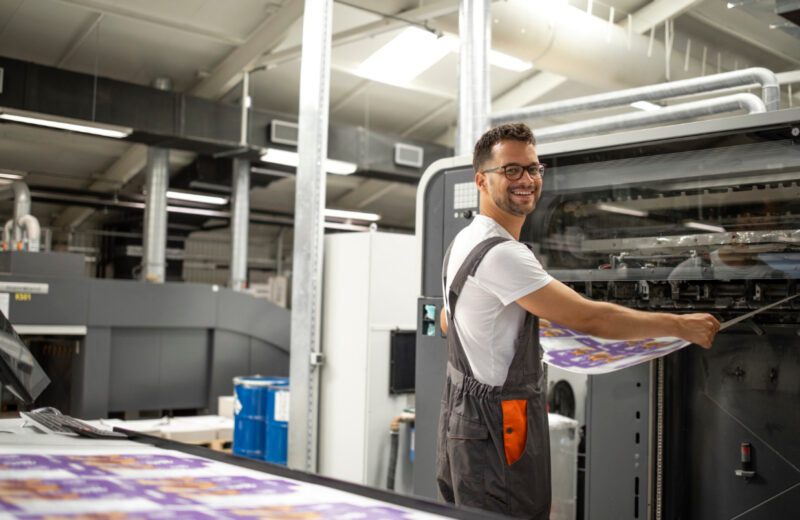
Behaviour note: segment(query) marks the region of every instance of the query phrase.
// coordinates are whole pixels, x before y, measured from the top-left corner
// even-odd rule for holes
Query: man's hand
[[[716,318],[709,314],[701,313],[694,313],[677,316],[679,320],[679,330],[678,337],[696,344],[707,349],[711,348],[712,343],[720,328],[720,324]]]

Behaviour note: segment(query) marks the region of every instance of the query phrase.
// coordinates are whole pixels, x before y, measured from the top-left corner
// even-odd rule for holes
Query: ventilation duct
[[[752,94],[735,94],[717,98],[676,105],[647,112],[636,112],[561,125],[543,128],[535,132],[537,142],[548,142],[586,135],[683,120],[739,110],[746,110],[750,113],[761,113],[766,111],[764,103],[756,96]]]

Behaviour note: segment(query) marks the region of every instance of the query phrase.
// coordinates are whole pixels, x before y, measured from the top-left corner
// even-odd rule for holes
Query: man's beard
[[[535,190],[535,188],[529,188],[534,194],[533,204],[529,207],[516,204],[512,201],[512,196],[510,193],[511,189],[501,192],[498,190],[493,190],[491,196],[493,201],[497,207],[506,212],[518,217],[524,217],[533,212],[539,199],[540,192]]]

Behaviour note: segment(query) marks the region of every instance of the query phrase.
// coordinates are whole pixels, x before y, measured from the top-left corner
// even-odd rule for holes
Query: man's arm
[[[440,316],[440,325],[441,329],[444,334],[447,334],[448,328],[447,319],[445,310],[445,306],[441,309]]]
[[[668,336],[675,336],[709,349],[720,325],[712,315],[702,313],[679,315],[674,314],[638,311],[606,302],[589,301],[556,279],[543,287],[517,300],[522,307],[531,313],[572,329],[606,339],[639,339]]]

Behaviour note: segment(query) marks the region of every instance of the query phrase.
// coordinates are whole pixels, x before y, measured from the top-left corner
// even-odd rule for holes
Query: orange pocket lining
[[[527,432],[527,400],[521,400],[502,401],[503,419],[503,434],[505,453],[509,466],[518,460],[524,451],[526,442]]]

